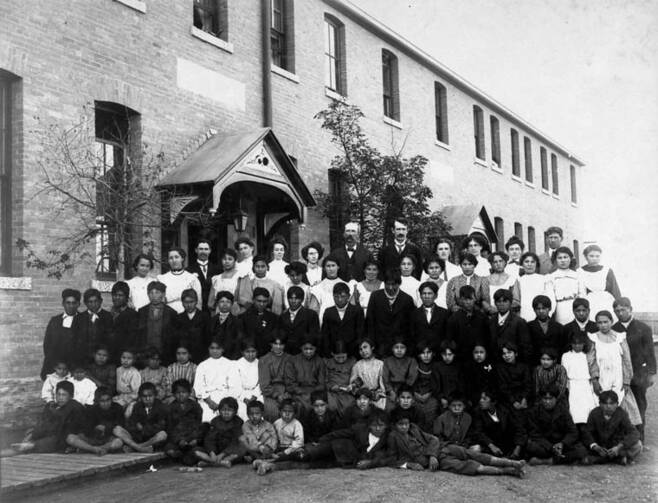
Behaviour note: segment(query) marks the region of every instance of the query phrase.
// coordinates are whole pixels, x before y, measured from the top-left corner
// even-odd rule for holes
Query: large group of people
[[[601,248],[592,244],[583,251],[586,264],[576,270],[574,253],[562,244],[563,230],[553,226],[546,231],[549,250],[538,257],[516,236],[508,240],[504,250],[492,251],[484,235],[472,234],[454,251],[452,241],[442,238],[429,253],[407,240],[407,222],[395,221],[392,242],[375,253],[360,244],[358,224],[348,223],[344,230],[344,245],[326,254],[321,242],[311,242],[302,248],[300,260],[286,262],[289,252],[285,239],[273,238],[269,257],[254,254],[255,244],[245,236],[218,256],[220,264],[211,263],[211,242],[198,241],[195,260],[185,268],[186,252],[178,247],[168,251],[168,272],[153,277],[154,259],[143,254],[135,258],[133,278],[113,284],[111,310],[104,310],[100,291],[65,289],[61,295],[64,312],[52,317],[46,330],[42,372],[44,409],[35,428],[6,455],[27,452],[78,451],[102,454],[115,451],[164,452],[190,470],[248,462],[261,474],[292,468],[391,466],[419,470],[444,470],[467,475],[523,475],[528,464],[632,462],[643,448],[647,388],[653,384],[656,366],[651,329],[634,317],[630,300],[622,296],[611,268],[600,264]]]

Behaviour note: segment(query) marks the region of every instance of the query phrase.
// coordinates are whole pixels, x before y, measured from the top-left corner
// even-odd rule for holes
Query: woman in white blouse
[[[196,275],[185,270],[185,266],[186,252],[180,248],[171,248],[167,254],[170,271],[166,273],[157,276],[158,280],[166,285],[166,303],[178,313],[182,313],[184,310],[181,299],[182,292],[187,289],[195,289],[198,299],[202,299],[202,294],[201,285]]]
[[[148,290],[148,284],[156,279],[155,277],[150,275],[150,273],[154,267],[154,262],[152,257],[144,254],[138,254],[133,263],[133,268],[135,275],[130,279],[126,281],[130,289],[129,300],[129,305],[133,307],[136,311],[149,303]]]
[[[323,270],[320,264],[320,259],[323,257],[324,249],[320,243],[316,241],[313,241],[305,246],[301,251],[301,255],[307,266],[306,278],[308,285],[312,287],[321,282],[322,280],[322,274]]]
[[[288,280],[287,274],[285,272],[285,267],[290,264],[284,260],[288,247],[287,242],[282,237],[278,236],[272,239],[270,243],[271,253],[271,260],[269,263],[269,268],[268,277],[278,283],[284,288]]]

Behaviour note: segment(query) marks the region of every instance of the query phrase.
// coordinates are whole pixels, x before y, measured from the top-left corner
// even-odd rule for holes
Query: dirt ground
[[[506,477],[466,477],[443,472],[423,473],[383,468],[366,471],[334,469],[324,470],[299,470],[274,473],[259,478],[248,466],[238,466],[231,469],[207,469],[199,473],[181,473],[172,465],[161,465],[157,472],[129,473],[103,480],[89,480],[33,495],[22,495],[17,501],[24,503],[68,503],[72,501],[160,503],[164,502],[207,503],[217,501],[264,501],[268,503],[313,502],[435,502],[454,502],[484,500],[488,502],[619,502],[658,502],[658,386],[650,390],[649,423],[646,442],[648,448],[633,466],[606,465],[591,467],[529,467],[526,479]]]

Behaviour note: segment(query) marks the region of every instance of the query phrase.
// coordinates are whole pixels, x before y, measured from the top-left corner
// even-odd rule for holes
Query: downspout
[[[271,65],[271,0],[261,0],[262,16],[262,74],[263,84],[263,126],[272,128],[272,88]]]

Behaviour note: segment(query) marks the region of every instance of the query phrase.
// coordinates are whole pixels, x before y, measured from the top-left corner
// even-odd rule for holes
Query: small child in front
[[[120,425],[116,426],[113,432],[115,436],[121,439],[125,445],[123,451],[130,452],[135,451],[145,453],[153,452],[155,448],[163,446],[167,439],[167,420],[168,410],[156,397],[156,387],[151,383],[147,382],[140,385],[138,392],[138,399],[125,423],[125,427]]]
[[[162,366],[160,353],[154,348],[149,348],[147,351],[146,359],[147,366],[140,371],[141,383],[150,382],[155,385],[157,392],[157,398],[160,400],[164,400],[169,387],[167,371],[167,368]]]
[[[280,461],[287,461],[293,459],[299,459],[299,454],[302,450],[304,446],[304,431],[302,425],[295,417],[295,405],[291,399],[287,399],[282,402],[280,409],[281,413],[281,417],[274,422],[274,428],[277,434],[278,443],[278,447],[276,451],[272,456],[272,461],[262,459],[258,459],[253,462],[253,466],[259,475],[264,475],[273,469],[273,462]]]
[[[345,428],[359,423],[367,424],[372,413],[375,408],[372,401],[373,394],[367,387],[360,387],[355,393],[355,403],[346,409],[341,421],[341,423]]]
[[[432,423],[428,421],[427,417],[422,408],[416,404],[412,387],[405,384],[400,386],[396,403],[395,409],[407,410],[410,421],[415,424],[424,431],[431,431]]]
[[[240,438],[240,442],[243,448],[245,461],[252,463],[256,459],[270,459],[276,450],[278,445],[277,435],[273,425],[263,418],[264,406],[262,402],[256,401],[252,401],[247,405],[248,419],[242,426],[242,435]]]
[[[109,388],[113,395],[116,391],[116,366],[108,363],[110,355],[109,350],[107,346],[98,346],[94,353],[94,361],[87,369],[87,377],[93,381],[99,389],[102,386]]]
[[[86,376],[86,370],[81,365],[76,365],[73,372],[73,376],[68,378],[74,385],[74,399],[83,405],[88,406],[92,406],[95,401],[95,396],[97,388],[96,384]]]
[[[210,428],[204,439],[202,447],[197,447],[193,450],[196,456],[202,463],[206,463],[216,466],[231,468],[233,463],[239,460],[242,455],[242,449],[240,445],[240,437],[242,433],[243,420],[237,415],[238,409],[238,401],[232,397],[224,397],[219,404],[219,415],[214,418],[210,424]]]
[[[438,470],[439,466],[438,456],[440,448],[440,442],[435,436],[426,433],[410,420],[409,412],[398,408],[393,411],[391,415],[392,430],[388,436],[388,450],[393,459],[394,466],[401,468],[421,471],[427,468],[433,471]]]
[[[120,405],[112,401],[112,394],[108,388],[100,387],[96,393],[96,401],[94,405],[88,409],[88,431],[82,433],[69,435],[67,443],[80,451],[93,453],[102,456],[110,452],[120,451],[124,443],[117,437],[113,433],[116,427],[123,424],[123,410]]]
[[[134,353],[129,350],[123,350],[121,354],[121,364],[116,370],[117,395],[112,399],[129,412],[128,407],[137,400],[138,390],[141,384],[141,377],[138,370],[133,366],[134,362]]]
[[[194,453],[194,449],[199,443],[201,439],[201,430],[202,410],[200,405],[190,397],[192,390],[191,385],[188,381],[181,379],[172,384],[175,401],[170,405],[167,420],[167,443],[164,448],[166,455],[175,460],[179,460],[186,465],[192,465],[196,463],[197,459]]]
[[[63,360],[55,363],[53,369],[53,373],[47,375],[42,386],[41,397],[43,401],[47,404],[56,402],[56,388],[58,383],[65,380],[69,380],[70,376],[67,365]]]

